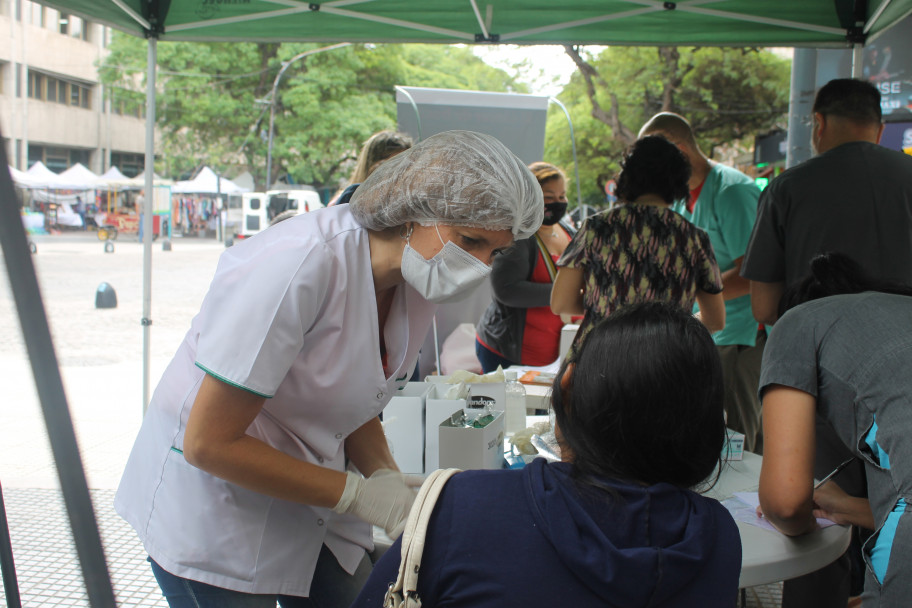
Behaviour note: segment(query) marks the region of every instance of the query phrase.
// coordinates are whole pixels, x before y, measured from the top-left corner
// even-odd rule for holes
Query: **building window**
[[[134,177],[144,171],[144,163],[145,157],[141,154],[124,153],[113,151],[111,153],[111,165],[117,167],[126,177]]]
[[[88,150],[71,148],[55,147],[30,144],[28,147],[28,166],[30,167],[39,161],[43,162],[50,170],[59,173],[78,163],[85,165],[89,165],[90,151]]]
[[[35,99],[80,107],[88,109],[91,105],[91,87],[84,85],[67,81],[35,71],[29,70],[28,75],[28,96]]]
[[[58,22],[59,33],[65,35],[69,34],[70,26],[70,16],[60,12]]]
[[[46,12],[45,7],[34,2],[30,2],[27,8],[28,22],[29,23],[37,27],[46,27]]]
[[[10,0],[0,0],[0,15],[6,16],[10,16]]]
[[[22,79],[22,65],[18,63],[15,66],[15,80],[16,78],[15,86],[16,98],[22,97],[22,89],[21,85]]]
[[[36,99],[45,99],[44,80],[44,76],[41,74],[33,71],[29,71],[28,76],[27,96]]]

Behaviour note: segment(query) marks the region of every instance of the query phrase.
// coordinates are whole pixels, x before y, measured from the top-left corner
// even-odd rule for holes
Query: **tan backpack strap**
[[[417,581],[426,538],[428,524],[438,497],[451,476],[461,471],[457,469],[439,469],[431,473],[421,487],[410,511],[402,537],[400,566],[397,578],[388,591],[383,606],[389,608],[420,606],[420,600],[417,595]]]

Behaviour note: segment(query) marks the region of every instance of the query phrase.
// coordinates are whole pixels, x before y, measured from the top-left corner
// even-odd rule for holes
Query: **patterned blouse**
[[[584,268],[584,306],[586,313],[574,344],[578,344],[592,326],[615,310],[629,304],[647,301],[660,301],[679,305],[688,310],[692,309],[698,289],[713,294],[723,291],[721,277],[708,234],[669,208],[637,204],[626,204],[587,218],[557,263],[559,267]]]

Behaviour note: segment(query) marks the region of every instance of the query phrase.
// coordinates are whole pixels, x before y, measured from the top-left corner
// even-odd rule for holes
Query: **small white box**
[[[723,460],[730,461],[741,461],[743,457],[744,435],[730,429],[726,429],[726,440],[722,452]]]
[[[439,468],[439,425],[451,416],[457,410],[461,411],[466,405],[466,399],[448,399],[444,398],[448,389],[452,385],[440,383],[433,383],[434,390],[427,396],[425,414],[425,435],[424,439],[425,459],[425,473],[429,473]]]
[[[411,382],[396,392],[383,411],[384,432],[392,454],[398,466],[403,473],[423,474],[425,471],[424,462],[425,440],[425,410],[427,397],[434,387],[431,383]]]
[[[568,324],[563,326],[560,336],[559,349],[559,361],[562,362],[572,343],[579,329],[580,325],[576,324]]]
[[[463,410],[457,410],[439,425],[439,437],[440,445],[439,464],[440,468],[456,468],[464,470],[477,469],[499,469],[503,467],[504,451],[505,418],[503,412],[494,412],[495,419],[483,428],[453,426],[451,419],[453,414],[459,415]]]

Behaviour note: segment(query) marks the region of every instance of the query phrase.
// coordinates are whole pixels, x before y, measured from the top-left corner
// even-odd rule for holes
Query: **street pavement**
[[[32,255],[92,498],[118,606],[167,608],[134,532],[112,509],[113,495],[142,419],[142,298],[143,249],[134,236],[122,235],[114,242],[114,253],[106,253],[93,232],[66,232],[56,235],[33,235],[38,252]],[[4,271],[0,284],[0,477],[23,607],[30,608],[89,606],[59,487],[58,478],[8,278]],[[184,335],[205,294],[224,246],[213,239],[175,238],[170,251],[164,251],[160,240],[153,243],[151,306],[151,379],[153,388]],[[780,586],[769,585],[748,590],[746,607],[779,607]],[[117,296],[117,308],[95,308],[96,291],[102,283],[108,283]],[[0,602],[6,604],[6,596],[0,588]]]

